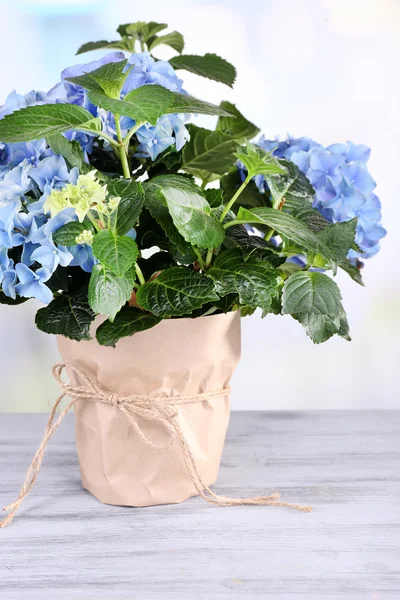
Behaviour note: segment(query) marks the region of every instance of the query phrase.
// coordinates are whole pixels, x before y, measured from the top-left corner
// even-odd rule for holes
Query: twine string
[[[14,502],[3,508],[9,513],[0,524],[1,529],[12,521],[21,504],[34,486],[43,461],[46,448],[51,438],[69,412],[78,401],[96,402],[113,406],[123,414],[143,442],[153,450],[162,451],[171,447],[175,442],[179,443],[187,472],[198,494],[207,502],[221,506],[250,505],[270,505],[290,508],[309,513],[313,508],[279,500],[280,494],[276,492],[268,496],[258,496],[246,498],[231,498],[214,493],[204,481],[198,469],[196,461],[182,430],[178,418],[178,406],[184,403],[208,400],[211,398],[224,396],[229,392],[228,388],[213,392],[173,397],[152,397],[144,395],[136,395],[124,396],[109,392],[96,383],[80,368],[72,364],[59,363],[53,366],[53,376],[63,390],[51,410],[42,440],[33,458],[18,496]],[[137,416],[162,426],[169,434],[169,441],[163,445],[157,445],[144,433],[137,421]],[[74,372],[83,384],[74,386],[62,380],[62,375],[65,367]],[[56,411],[65,396],[69,396],[71,399],[55,421]]]

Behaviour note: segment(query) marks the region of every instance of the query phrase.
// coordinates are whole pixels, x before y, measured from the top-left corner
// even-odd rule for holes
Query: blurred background
[[[335,338],[320,346],[314,346],[297,322],[288,317],[269,316],[262,320],[258,314],[243,319],[243,357],[233,381],[233,409],[343,409],[398,408],[399,366],[399,257],[400,203],[397,195],[400,127],[400,82],[398,74],[400,59],[400,2],[396,0],[203,0],[152,0],[140,3],[128,0],[0,0],[2,27],[2,60],[0,66],[0,106],[12,89],[24,94],[33,89],[46,91],[57,82],[64,67],[95,59],[101,52],[75,57],[76,50],[83,42],[114,38],[115,29],[121,23],[143,20],[165,22],[185,35],[185,53],[216,52],[232,62],[238,69],[238,79],[234,89],[185,73],[185,89],[197,97],[216,103],[226,99],[236,103],[245,116],[257,124],[268,138],[278,135],[308,136],[325,145],[349,140],[370,146],[373,150],[368,168],[378,184],[376,192],[383,203],[383,225],[389,230],[379,254],[366,264],[363,274],[366,287],[361,288],[342,272],[337,278],[351,327],[352,343]],[[55,339],[34,329],[34,315],[39,305],[31,301],[19,307],[0,306],[0,412],[47,411],[57,395],[57,388],[51,377],[51,365],[59,360]],[[170,54],[160,50],[159,58],[168,58]],[[211,125],[204,117],[198,124]]]

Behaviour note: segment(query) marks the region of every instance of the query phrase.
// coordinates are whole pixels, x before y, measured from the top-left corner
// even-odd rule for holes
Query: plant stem
[[[123,140],[124,145],[127,147],[131,138],[136,132],[145,122],[146,121],[138,121],[129,131]]]
[[[238,225],[244,224],[248,224],[252,223],[252,221],[236,219],[232,220],[227,222],[228,223],[223,224],[224,229],[226,229],[233,226]],[[257,221],[253,221],[253,223],[257,223]]]
[[[221,215],[220,220],[221,224],[223,222],[227,214],[240,195],[244,190],[247,185],[251,179],[251,178],[247,176],[245,180],[236,192],[227,205]]]
[[[111,136],[109,136],[103,132],[100,132],[93,130],[81,128],[82,129],[76,128],[77,131],[80,131],[86,133],[90,132],[95,134],[109,142],[110,144],[111,145],[117,148],[119,147],[119,143],[114,140]]]
[[[143,274],[138,264],[136,262],[135,264],[135,268],[138,279],[139,279],[140,285],[144,285],[146,282]]]
[[[206,254],[205,268],[209,267],[211,263],[213,255],[213,249],[208,249],[207,256]]]
[[[130,171],[127,154],[123,139],[122,134],[120,123],[120,115],[115,115],[116,130],[119,146],[119,153],[123,172],[125,179],[130,179],[131,176]]]
[[[198,260],[200,266],[203,271],[205,267],[205,265],[203,259],[200,253],[197,249],[193,247],[195,253],[196,253]]]

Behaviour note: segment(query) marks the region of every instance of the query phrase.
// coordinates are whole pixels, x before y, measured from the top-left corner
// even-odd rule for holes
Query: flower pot
[[[140,395],[149,399],[164,397],[172,406],[176,398],[177,422],[191,452],[199,473],[206,484],[211,485],[216,481],[229,418],[229,381],[240,357],[240,314],[237,312],[190,319],[166,319],[153,328],[120,340],[115,348],[99,346],[95,340],[78,343],[62,337],[58,339],[59,349],[65,363],[78,367],[102,388],[120,396]],[[160,422],[132,414],[138,427],[133,427],[125,415],[113,405],[96,402],[78,401],[75,407],[76,441],[83,487],[104,503],[137,507],[180,502],[198,493],[188,472],[180,444],[170,438],[171,434]],[[78,373],[66,366],[72,385],[83,385]],[[143,436],[158,446],[165,449],[155,449],[148,444]]]

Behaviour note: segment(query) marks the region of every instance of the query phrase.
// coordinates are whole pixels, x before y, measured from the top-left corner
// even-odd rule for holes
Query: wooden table
[[[400,595],[400,412],[321,412],[304,413],[272,412],[233,413],[217,488],[221,493],[243,495],[279,490],[286,500],[313,505],[314,511],[308,514],[277,507],[214,507],[197,498],[175,505],[136,509],[104,506],[81,488],[74,441],[73,418],[69,417],[56,434],[48,451],[37,484],[12,524],[0,532],[0,600],[145,599],[203,600],[275,598],[279,600],[302,599],[397,600]],[[13,501],[41,436],[46,419],[45,415],[26,414],[22,415],[0,415],[0,503]]]

